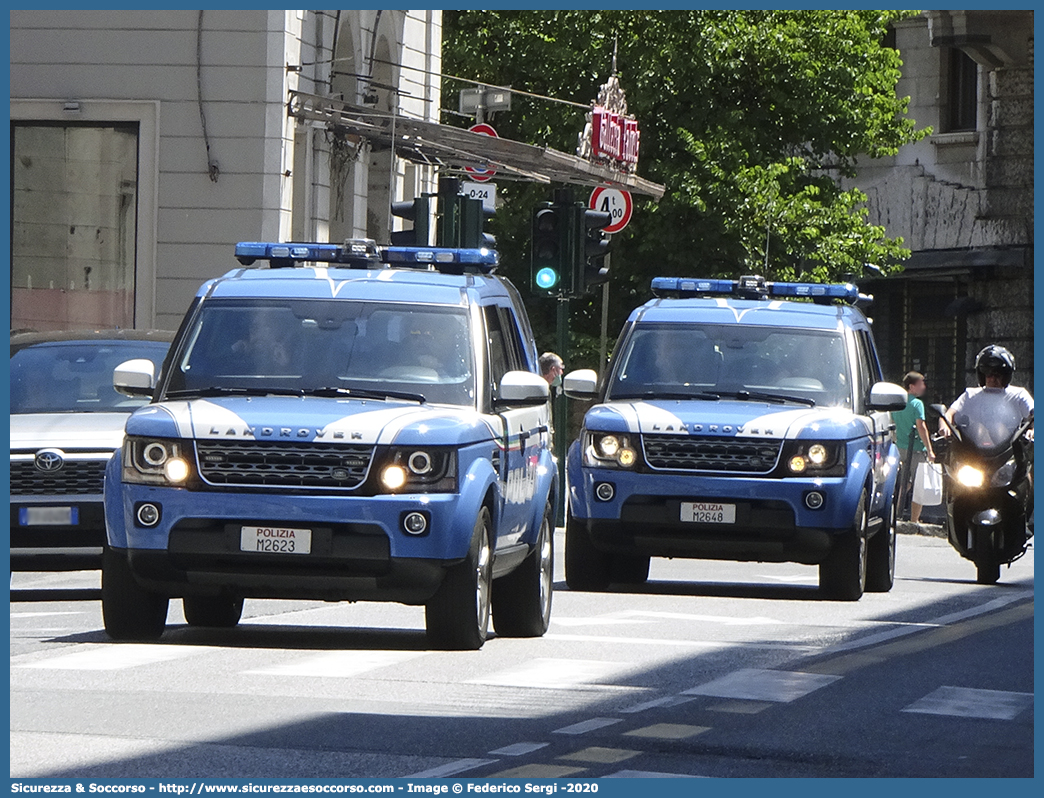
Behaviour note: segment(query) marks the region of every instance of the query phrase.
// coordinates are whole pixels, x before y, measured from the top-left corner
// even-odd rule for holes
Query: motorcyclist
[[[945,416],[949,424],[940,423],[940,432],[945,436],[951,435],[951,426],[962,427],[970,423],[984,423],[994,411],[999,400],[1014,406],[1022,421],[1033,415],[1034,400],[1026,389],[1010,385],[1015,368],[1014,356],[1005,348],[994,343],[983,348],[976,357],[975,366],[979,387],[968,388],[954,402],[946,412]],[[1027,432],[1027,438],[1032,440],[1032,429]]]

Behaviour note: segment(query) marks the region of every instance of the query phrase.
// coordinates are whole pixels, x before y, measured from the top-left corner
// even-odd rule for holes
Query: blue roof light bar
[[[866,299],[854,284],[837,284],[769,282],[758,276],[744,276],[738,280],[658,277],[652,280],[651,287],[656,296],[667,295],[676,297],[719,296],[733,296],[745,298],[790,297],[812,299],[818,302],[830,302],[836,300],[852,304]]]
[[[462,273],[466,271],[493,272],[499,263],[499,256],[496,251],[487,249],[395,246],[379,247],[372,239],[351,239],[342,244],[319,243],[304,243],[238,242],[235,247],[235,257],[246,267],[258,260],[267,260],[273,268],[283,267],[305,262],[338,264],[362,268],[375,268],[382,264],[401,267],[433,269],[448,273]]]

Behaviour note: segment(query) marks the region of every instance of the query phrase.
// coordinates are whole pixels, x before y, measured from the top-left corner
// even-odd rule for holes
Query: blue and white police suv
[[[361,239],[340,245],[240,243],[234,253],[243,266],[201,286],[158,375],[149,361],[128,361],[116,370],[116,390],[153,399],[127,419],[125,445],[109,463],[105,483],[108,545],[104,554],[102,592],[105,630],[115,639],[154,639],[163,634],[170,598],[181,598],[189,625],[232,627],[241,619],[244,598],[392,601],[425,606],[428,641],[438,648],[477,649],[485,642],[490,617],[499,636],[540,636],[548,627],[552,594],[552,544],[557,465],[552,456],[548,385],[539,375],[533,335],[518,291],[495,273],[497,254],[488,250],[386,247]]]
[[[890,591],[894,577],[898,459],[889,412],[906,406],[904,388],[883,381],[869,321],[855,305],[864,299],[854,286],[768,282],[757,276],[736,280],[653,279],[655,298],[632,312],[615,346],[610,369],[599,387],[596,373],[584,369],[565,376],[564,391],[574,398],[598,399],[586,414],[580,437],[570,448],[567,461],[566,578],[571,589],[604,590],[611,582],[640,583],[648,579],[650,556],[818,564],[821,591],[835,599],[858,600],[865,590]]]

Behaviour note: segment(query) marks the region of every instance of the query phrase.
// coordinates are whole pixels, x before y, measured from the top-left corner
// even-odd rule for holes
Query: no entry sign
[[[495,174],[495,169],[480,169],[469,167],[465,167],[466,171],[474,181],[484,182],[490,180]],[[480,134],[490,136],[495,138],[499,136],[491,125],[484,123],[479,123],[470,127],[469,131]]]
[[[630,192],[604,186],[594,188],[589,200],[590,209],[609,213],[612,221],[607,227],[603,228],[603,232],[609,234],[617,233],[626,227],[630,220],[633,208],[632,198]]]

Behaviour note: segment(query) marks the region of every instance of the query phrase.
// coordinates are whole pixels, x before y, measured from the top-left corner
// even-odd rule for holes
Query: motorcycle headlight
[[[132,483],[175,486],[184,485],[194,473],[189,453],[190,447],[182,440],[139,437],[127,437],[124,443],[123,458],[123,481]]]
[[[984,474],[981,470],[970,465],[962,465],[956,471],[955,478],[960,485],[970,488],[980,488],[984,483]]]
[[[457,489],[456,470],[456,451],[452,449],[441,449],[417,447],[396,447],[388,452],[378,473],[381,486],[385,491],[393,493],[404,492],[453,492]]]
[[[584,464],[588,466],[606,467],[632,468],[637,461],[637,452],[629,436],[623,434],[587,432],[584,437],[585,441],[584,454]]]

